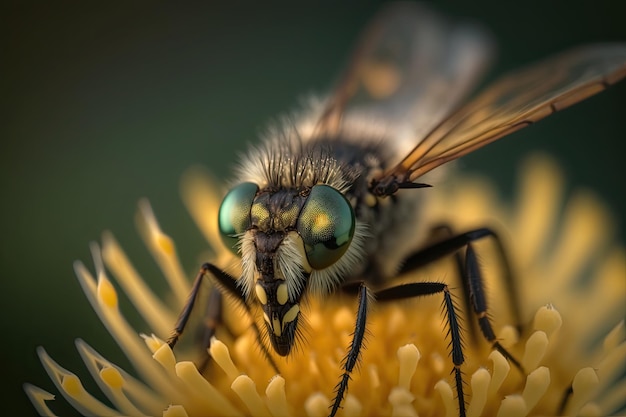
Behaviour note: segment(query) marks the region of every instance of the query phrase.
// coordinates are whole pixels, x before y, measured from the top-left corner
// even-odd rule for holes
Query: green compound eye
[[[311,267],[318,270],[326,268],[338,261],[348,248],[353,238],[355,227],[355,217],[354,212],[350,204],[340,192],[327,185],[316,185],[312,189],[310,194],[301,211],[297,224],[297,230],[303,240],[307,259]]]
[[[239,255],[237,249],[238,235],[246,231],[250,223],[250,211],[255,196],[258,190],[258,185],[251,183],[242,183],[231,189],[224,198],[219,210],[218,219],[219,228],[222,240],[224,243],[234,254]]]

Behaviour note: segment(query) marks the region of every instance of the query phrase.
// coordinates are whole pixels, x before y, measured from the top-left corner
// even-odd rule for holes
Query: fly
[[[462,251],[465,264],[458,272],[464,281],[463,296],[468,311],[474,311],[482,336],[518,368],[522,365],[497,342],[489,317],[481,275],[472,243],[483,238],[493,239],[502,249],[497,233],[487,227],[460,233],[448,229],[446,239],[433,243],[427,239],[432,230],[421,222],[419,212],[426,193],[414,189],[426,187],[441,173],[437,168],[599,92],[626,76],[626,44],[597,44],[576,48],[501,77],[472,99],[464,102],[485,70],[493,49],[489,36],[479,27],[466,23],[452,23],[418,4],[393,4],[385,8],[366,29],[331,95],[312,100],[301,110],[270,129],[258,146],[252,148],[239,164],[234,187],[226,194],[219,210],[219,227],[224,244],[241,260],[242,276],[232,276],[210,263],[203,265],[168,343],[172,348],[185,328],[204,276],[212,276],[221,290],[232,294],[252,315],[254,305],[262,319],[261,326],[254,325],[264,354],[277,370],[269,349],[281,356],[289,355],[299,337],[300,305],[305,297],[320,297],[339,291],[355,294],[359,301],[353,338],[347,353],[330,413],[334,417],[344,397],[351,374],[361,352],[369,304],[428,295],[442,296],[450,332],[453,372],[460,416],[465,416],[465,395],[461,367],[465,361],[456,311],[448,285],[440,282],[421,282],[388,286],[392,279],[442,257]],[[502,278],[507,286],[510,305],[516,315],[519,310],[514,280],[509,268]],[[506,266],[506,251],[500,251]],[[269,338],[269,346],[261,342]]]

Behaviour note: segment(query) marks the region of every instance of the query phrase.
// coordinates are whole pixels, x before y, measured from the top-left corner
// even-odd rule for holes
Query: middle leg
[[[472,242],[486,238],[490,238],[495,242],[497,251],[504,267],[503,281],[515,323],[520,331],[520,311],[518,298],[511,266],[500,238],[494,231],[488,228],[480,228],[456,235],[450,236],[415,253],[409,257],[401,269],[400,274],[409,272],[448,255],[454,254],[457,262],[457,268],[463,284],[464,298],[467,310],[472,309],[477,318],[478,325],[484,338],[497,350],[507,358],[515,366],[523,372],[520,362],[503,347],[497,339],[489,315],[483,277]],[[458,251],[465,248],[464,259],[460,257]]]

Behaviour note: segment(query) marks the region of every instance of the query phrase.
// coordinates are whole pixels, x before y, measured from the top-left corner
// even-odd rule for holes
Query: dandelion
[[[545,157],[535,156],[523,165],[516,203],[510,206],[497,197],[492,185],[485,179],[462,177],[436,192],[426,208],[425,219],[433,224],[444,221],[460,231],[488,224],[507,233],[503,236],[518,280],[523,329],[516,328],[498,278],[502,268],[491,242],[477,243],[486,280],[490,310],[502,345],[521,361],[523,372],[514,367],[485,341],[465,336],[466,362],[463,367],[467,389],[467,415],[521,416],[558,414],[598,416],[624,411],[626,394],[626,310],[626,251],[611,239],[612,222],[606,209],[589,192],[577,192],[563,204],[563,178],[555,164]],[[42,363],[58,391],[82,415],[240,416],[327,415],[354,324],[356,301],[346,296],[322,301],[313,299],[303,307],[308,318],[306,342],[288,358],[274,358],[281,372],[278,376],[262,355],[248,315],[227,299],[224,317],[228,332],[220,327],[210,349],[213,362],[201,373],[192,360],[199,360],[193,349],[178,345],[174,353],[163,340],[168,336],[191,285],[177,257],[174,243],[160,228],[148,202],[141,202],[138,218],[139,231],[172,290],[162,298],[153,293],[110,232],[104,234],[101,246],[92,245],[95,274],[78,261],[75,266],[76,274],[93,308],[133,365],[136,376],[120,368],[82,340],[76,340],[76,348],[107,401],[100,400],[84,389],[79,378],[52,359],[42,347],[37,350]],[[367,346],[338,415],[451,416],[458,415],[441,301],[435,297],[374,306],[369,318]],[[237,272],[231,253],[221,247],[216,223],[220,197],[207,175],[194,169],[183,180],[183,198],[213,251],[205,258],[230,272]],[[406,277],[412,281],[440,279],[460,287],[452,262],[441,261]],[[124,319],[112,277],[144,319],[150,334],[141,334]],[[40,415],[55,415],[48,404],[55,396],[42,389],[26,383],[24,389]],[[471,329],[472,315],[462,312],[466,330]],[[194,342],[190,331],[182,339]]]

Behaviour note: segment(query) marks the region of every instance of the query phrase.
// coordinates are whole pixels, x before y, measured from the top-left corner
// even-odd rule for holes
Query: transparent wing
[[[370,24],[361,36],[344,72],[329,99],[316,127],[318,133],[334,137],[340,132],[342,118],[350,110],[357,109],[362,114],[370,114],[389,123],[398,122],[409,123],[415,142],[421,139],[447,116],[466,97],[486,68],[491,52],[491,43],[487,34],[474,25],[466,23],[456,24],[447,21],[422,5],[413,3],[392,3],[383,9]],[[412,141],[407,150],[416,143]]]
[[[462,156],[502,137],[599,92],[626,76],[626,44],[600,44],[577,48],[502,77],[448,119],[435,128],[426,138],[419,138],[419,143],[404,160],[378,180],[378,184],[409,183],[425,173],[442,164]]]

